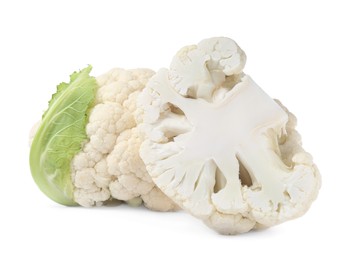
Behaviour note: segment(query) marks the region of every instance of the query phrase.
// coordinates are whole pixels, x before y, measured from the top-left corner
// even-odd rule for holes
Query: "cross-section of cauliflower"
[[[180,50],[173,60],[169,69],[162,69],[152,77],[139,97],[139,103],[144,110],[143,123],[140,127],[147,137],[139,151],[150,175],[157,186],[180,206],[201,219],[208,225],[223,234],[243,233],[257,227],[271,226],[299,216],[306,212],[317,195],[320,185],[320,175],[309,154],[302,149],[300,136],[295,129],[295,117],[280,104],[272,99],[247,75],[242,72],[246,59],[245,54],[233,40],[226,38],[211,38],[192,46],[188,46]]]

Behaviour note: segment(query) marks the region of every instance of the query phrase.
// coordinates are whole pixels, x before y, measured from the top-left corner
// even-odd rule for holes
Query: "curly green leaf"
[[[57,91],[50,100],[48,109],[43,115],[41,124],[38,129],[31,145],[30,158],[30,166],[33,178],[38,186],[48,197],[57,202],[64,205],[75,205],[73,194],[74,189],[71,178],[71,162],[73,158],[81,149],[84,142],[87,138],[85,129],[88,119],[88,114],[89,110],[93,104],[97,87],[97,83],[94,77],[88,75],[93,67],[89,66],[79,72],[74,72],[70,77],[70,83],[62,83],[57,86]]]

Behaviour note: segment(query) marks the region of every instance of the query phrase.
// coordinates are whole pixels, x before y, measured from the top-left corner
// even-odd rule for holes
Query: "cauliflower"
[[[90,76],[91,66],[81,71],[72,75],[70,83],[63,83],[58,86],[57,92],[49,103],[49,109],[44,113],[41,123],[33,128],[31,140],[30,164],[33,177],[41,190],[53,200],[64,205],[73,205],[77,203],[86,207],[100,205],[111,199],[126,201],[134,205],[139,205],[144,201],[145,206],[151,209],[165,211],[176,209],[176,205],[169,199],[155,186],[147,172],[145,166],[138,153],[142,139],[135,122],[136,102],[138,95],[154,72],[147,69],[138,69],[132,70],[114,69],[96,79]]]
[[[299,133],[295,130],[297,118],[277,100],[272,99],[243,71],[247,56],[236,43],[230,39],[221,37],[203,40],[198,45],[186,46],[179,51],[171,62],[170,69],[162,69],[157,73],[147,69],[124,70],[114,69],[97,78],[90,76],[91,66],[71,75],[70,82],[60,84],[40,122],[33,127],[30,134],[30,165],[33,178],[41,190],[54,201],[66,205],[99,206],[113,199],[137,206],[143,203],[148,208],[161,211],[175,210],[181,207],[203,221],[208,226],[223,234],[234,234],[246,232],[252,229],[272,226],[303,215],[317,196],[321,183],[320,174],[310,154],[303,150]]]
[[[301,138],[295,129],[296,119],[281,103],[272,99],[247,75],[242,72],[246,59],[245,54],[233,40],[226,38],[213,38],[204,40],[197,45],[188,46],[180,50],[172,61],[169,69],[162,69],[150,79],[139,98],[139,104],[143,109],[143,123],[139,128],[146,134],[140,150],[140,154],[154,183],[169,197],[181,207],[202,220],[209,226],[223,234],[233,234],[246,232],[254,228],[267,227],[298,217],[305,213],[317,195],[320,185],[320,176],[311,156],[301,148]]]

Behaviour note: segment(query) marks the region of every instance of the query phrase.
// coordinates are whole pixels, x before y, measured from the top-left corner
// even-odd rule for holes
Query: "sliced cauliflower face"
[[[320,176],[311,156],[302,149],[299,135],[295,130],[295,117],[280,104],[274,101],[248,76],[242,72],[246,59],[244,53],[233,40],[225,38],[211,38],[203,41],[196,46],[184,47],[174,58],[169,70],[163,69],[153,76],[140,96],[139,101],[144,111],[142,128],[146,135],[146,139],[141,146],[140,153],[150,175],[157,186],[180,206],[203,220],[207,224],[221,233],[228,234],[243,233],[260,226],[271,226],[302,215],[308,208],[316,196],[320,186]]]
[[[74,200],[81,205],[86,206],[101,205],[112,198],[137,204],[143,200],[146,206],[155,210],[166,211],[176,209],[175,204],[164,195],[154,184],[146,171],[145,166],[138,153],[142,138],[136,126],[134,114],[136,110],[136,101],[138,95],[154,72],[146,69],[127,70],[119,69],[114,69],[96,79],[99,86],[97,92],[94,106],[90,112],[89,119],[86,129],[88,140],[84,145],[82,150],[73,158],[71,166],[72,180],[74,187]]]

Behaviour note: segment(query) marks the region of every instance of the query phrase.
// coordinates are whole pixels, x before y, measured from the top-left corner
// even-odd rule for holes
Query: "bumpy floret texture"
[[[169,199],[155,186],[147,172],[138,152],[142,141],[141,135],[136,127],[135,114],[137,97],[149,79],[155,72],[145,69],[126,70],[120,69],[114,69],[96,79],[99,86],[96,96],[95,103],[89,114],[89,121],[86,127],[86,131],[88,138],[81,151],[73,158],[71,166],[72,180],[74,187],[74,200],[79,204],[87,207],[97,205],[101,205],[105,202],[114,199],[130,202],[132,204],[139,204],[144,201],[145,206],[154,210],[166,211],[176,209],[175,204]]]

